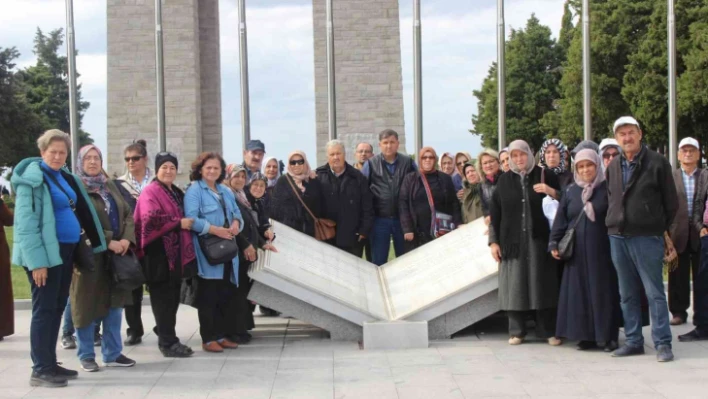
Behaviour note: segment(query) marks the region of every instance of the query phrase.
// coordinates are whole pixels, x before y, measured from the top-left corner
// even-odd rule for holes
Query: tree
[[[541,24],[533,14],[527,22],[526,27],[520,30],[512,30],[511,35],[506,45],[506,74],[507,140],[524,139],[534,148],[538,149],[544,140],[544,134],[540,128],[539,122],[544,115],[552,110],[554,100],[558,95],[557,90],[562,54],[562,50],[551,36],[551,29]],[[472,92],[478,100],[478,113],[472,117],[474,128],[471,133],[480,135],[485,146],[496,146],[498,133],[496,64],[493,64],[480,90]]]
[[[42,121],[33,111],[25,96],[24,88],[14,69],[14,60],[20,56],[19,52],[14,48],[0,49],[0,135],[2,139],[0,143],[0,167],[11,167],[30,154],[36,153],[36,139],[43,128]]]
[[[562,58],[564,62],[567,57],[567,52],[578,29],[573,22],[574,17],[573,8],[570,0],[566,0],[564,7],[564,13],[562,18],[561,27],[559,34],[558,46],[559,46],[562,52]]]
[[[686,120],[690,125],[692,134],[699,139],[704,146],[708,143],[708,9],[708,3],[703,2],[703,4],[696,4],[687,10],[687,18],[690,22],[687,28],[687,32],[683,38],[688,44],[679,47],[683,55],[684,71],[678,79],[678,109],[682,119]]]
[[[26,89],[26,97],[32,108],[41,118],[45,128],[56,128],[66,132],[70,132],[68,75],[67,56],[60,56],[58,52],[63,43],[63,29],[57,29],[46,35],[38,27],[34,42],[34,53],[37,57],[37,64],[27,68],[20,73]],[[89,134],[81,129],[81,125],[84,114],[90,104],[81,100],[81,85],[77,85],[77,119],[80,138],[80,146],[93,143]]]

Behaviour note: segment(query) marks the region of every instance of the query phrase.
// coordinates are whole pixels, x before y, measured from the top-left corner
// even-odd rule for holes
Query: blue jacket
[[[12,259],[12,263],[32,270],[40,268],[57,266],[63,264],[60,253],[52,200],[40,166],[42,159],[36,157],[24,159],[14,168],[11,183],[16,196],[14,238]],[[93,242],[94,253],[104,252],[107,248],[101,225],[92,202],[89,197],[81,180],[66,169],[61,169],[65,174],[73,177],[75,185],[79,190],[76,195],[83,197],[94,223],[92,231],[96,231],[100,242]]]
[[[222,279],[224,274],[224,264],[214,266],[209,264],[199,245],[198,236],[208,234],[209,229],[212,225],[220,227],[224,226],[224,213],[221,204],[202,179],[191,184],[185,194],[184,203],[185,217],[195,219],[192,227],[193,235],[193,241],[197,257],[198,267],[198,275],[205,279]],[[231,189],[223,185],[219,184],[217,188],[225,203],[229,227],[235,219],[239,221],[240,231],[244,228],[244,222]],[[239,259],[237,254],[233,260],[233,272],[230,281],[238,286],[238,275]]]

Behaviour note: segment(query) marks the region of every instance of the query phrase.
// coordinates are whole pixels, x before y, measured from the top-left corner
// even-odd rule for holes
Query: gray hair
[[[330,148],[334,147],[335,146],[341,146],[343,155],[346,155],[346,151],[344,143],[339,140],[335,139],[330,141],[326,144],[326,149],[325,147],[326,152],[329,152]]]
[[[62,141],[66,145],[67,153],[71,148],[71,143],[70,136],[66,133],[60,130],[56,129],[51,129],[44,132],[37,140],[37,144],[40,151],[45,152],[52,142],[57,141]]]

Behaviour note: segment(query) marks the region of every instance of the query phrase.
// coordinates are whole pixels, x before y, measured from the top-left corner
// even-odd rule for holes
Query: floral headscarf
[[[226,168],[226,178],[229,183],[229,187],[231,188],[235,195],[237,200],[243,205],[249,208],[252,207],[250,203],[243,188],[239,190],[234,189],[230,186],[230,182],[232,178],[236,176],[242,172],[247,175],[246,169],[242,165],[234,164],[229,164]]]
[[[602,160],[597,152],[591,149],[585,149],[578,152],[575,157],[575,161],[576,165],[582,161],[589,161],[595,164],[596,168],[596,175],[594,181],[590,183],[584,181],[579,177],[576,166],[576,170],[574,174],[575,182],[577,185],[583,188],[581,197],[584,205],[584,210],[589,220],[595,222],[595,214],[594,209],[590,200],[592,196],[594,188],[605,181],[605,175],[601,170]]]
[[[556,175],[560,175],[566,171],[566,157],[567,149],[565,145],[558,139],[554,138],[546,140],[542,145],[540,152],[540,163],[543,168],[552,170]],[[551,168],[548,167],[545,157],[545,154],[549,146],[554,146],[558,149],[560,157],[560,162],[558,166]]]

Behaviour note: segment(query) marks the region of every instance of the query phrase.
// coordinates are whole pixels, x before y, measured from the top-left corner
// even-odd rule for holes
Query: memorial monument
[[[354,154],[354,147],[360,140],[376,144],[378,132],[390,127],[399,133],[404,144],[403,98],[401,64],[398,0],[336,0],[333,12],[335,29],[337,116],[338,138],[346,143],[351,162]],[[222,131],[219,0],[163,0],[163,21],[167,150],[177,153],[180,163],[179,181],[186,181],[186,168],[202,150],[222,152]],[[124,169],[122,149],[136,138],[146,138],[150,155],[157,153],[155,54],[155,9],[153,0],[108,0],[107,7],[108,162],[107,171],[121,173]],[[313,0],[315,104],[317,155],[316,165],[325,161],[324,146],[327,140],[327,104],[325,0]],[[283,133],[260,131],[257,123],[252,125],[251,137],[267,142],[269,135]],[[223,27],[237,31],[237,25]],[[237,130],[225,134],[240,134]],[[228,162],[241,162],[239,158]],[[227,110],[235,114],[239,110]]]
[[[456,332],[498,311],[497,292],[497,262],[492,258],[487,245],[486,225],[479,219],[380,267],[289,228],[277,222],[273,222],[274,230],[278,236],[278,252],[261,252],[258,260],[250,269],[249,276],[255,281],[248,298],[329,331],[334,340],[361,340],[366,334],[366,323],[384,322],[427,322],[426,340],[447,338]]]

